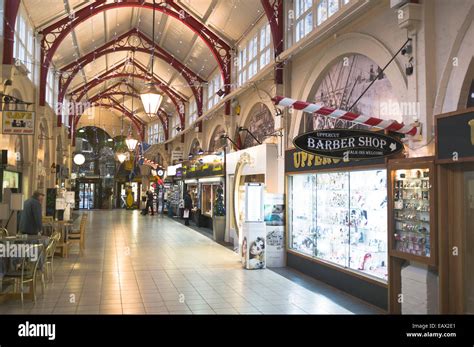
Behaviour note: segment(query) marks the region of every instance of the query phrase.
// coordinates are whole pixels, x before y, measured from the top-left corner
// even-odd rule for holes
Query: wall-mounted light
[[[412,56],[409,60],[408,65],[405,66],[405,71],[407,76],[408,76],[412,75],[414,71],[414,67],[412,63],[413,62],[413,58]]]
[[[238,127],[238,132],[242,132],[244,131],[248,133],[260,146],[262,143],[255,135],[246,128],[242,127]]]
[[[238,144],[234,141],[226,134],[223,134],[219,137],[222,139],[227,140],[232,143],[235,147],[236,148],[240,150],[240,148]]]
[[[411,41],[409,41],[401,51],[401,54],[404,55],[411,54],[413,50],[413,47]]]
[[[221,96],[225,95],[225,91],[221,88],[222,89],[219,89],[216,93],[219,97],[223,97]]]

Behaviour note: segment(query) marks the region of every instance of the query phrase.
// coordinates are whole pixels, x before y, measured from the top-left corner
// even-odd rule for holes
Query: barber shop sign
[[[403,145],[399,140],[383,134],[368,131],[340,129],[333,129],[329,130],[318,130],[302,134],[294,138],[293,142],[296,148],[308,153],[321,156],[346,160],[359,160],[380,158],[395,155],[403,150]]]

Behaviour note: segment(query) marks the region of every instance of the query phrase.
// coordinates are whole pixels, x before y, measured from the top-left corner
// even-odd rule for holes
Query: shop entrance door
[[[441,168],[440,188],[441,192],[439,213],[441,222],[439,226],[440,239],[442,247],[439,260],[441,313],[464,314],[474,314],[474,274],[472,270],[474,266],[474,164],[459,164]]]
[[[96,183],[79,183],[79,209],[94,209],[95,207],[95,202],[96,196],[95,192],[96,188]]]

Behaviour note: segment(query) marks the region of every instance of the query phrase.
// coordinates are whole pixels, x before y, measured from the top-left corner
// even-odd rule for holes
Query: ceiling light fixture
[[[77,154],[76,153],[73,159],[74,163],[79,166],[84,164],[86,159],[84,155],[80,153]]]
[[[134,139],[131,135],[130,133],[125,141],[127,146],[129,150],[129,151],[133,152],[135,150],[138,143],[138,140]]]
[[[159,93],[157,87],[153,81],[154,75],[154,70],[155,36],[155,10],[156,4],[155,0],[153,0],[152,38],[153,47],[152,51],[151,60],[151,66],[150,81],[145,88],[141,93],[140,97],[146,114],[151,118],[155,116],[163,100],[163,96]]]

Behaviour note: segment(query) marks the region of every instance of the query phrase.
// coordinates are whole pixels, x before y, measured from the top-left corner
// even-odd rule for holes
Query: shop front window
[[[387,197],[386,170],[370,170],[366,171],[342,172],[293,175],[289,177],[289,249],[374,277],[387,280]]]
[[[214,213],[214,209],[215,201],[217,197],[218,196],[217,191],[221,186],[222,188],[221,184],[202,184],[201,187],[201,192],[202,198],[201,197],[202,205],[201,213],[209,217],[213,217]]]
[[[203,215],[212,216],[213,195],[212,185],[202,185],[201,189],[202,195],[202,210],[201,212]]]

